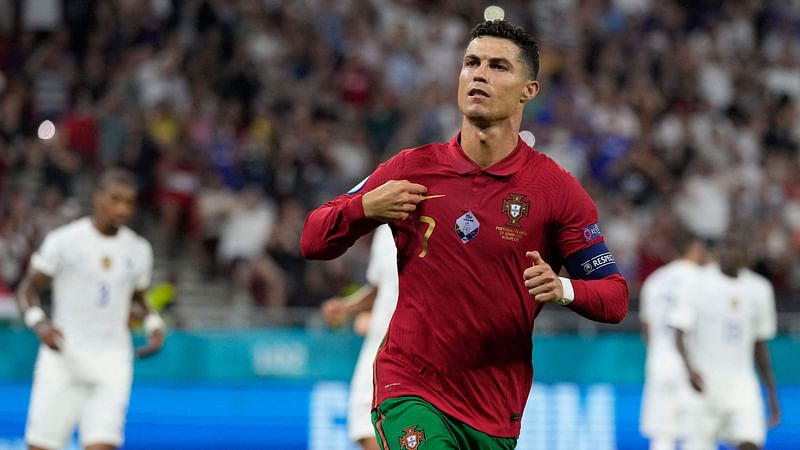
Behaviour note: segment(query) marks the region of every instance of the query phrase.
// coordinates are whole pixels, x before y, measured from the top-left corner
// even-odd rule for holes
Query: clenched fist
[[[526,255],[531,261],[532,265],[524,271],[523,276],[525,285],[529,292],[537,302],[557,302],[561,300],[564,294],[563,287],[561,280],[548,264],[544,261],[538,251],[526,252]]]

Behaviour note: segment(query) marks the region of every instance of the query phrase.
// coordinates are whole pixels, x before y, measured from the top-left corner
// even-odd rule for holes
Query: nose
[[[485,75],[485,69],[483,64],[481,64],[473,73],[473,81],[478,82],[487,83],[488,79]]]

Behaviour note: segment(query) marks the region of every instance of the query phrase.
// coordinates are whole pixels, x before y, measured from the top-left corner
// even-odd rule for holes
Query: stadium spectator
[[[145,234],[155,237],[149,222],[157,214],[156,171],[166,154],[150,131],[156,109],[169,107],[170,133],[180,134],[199,167],[215,167],[233,190],[242,187],[253,173],[275,203],[293,197],[306,208],[343,190],[342,170],[357,178],[398,149],[449,139],[458,127],[458,114],[448,94],[455,91],[452,75],[462,55],[464,31],[480,12],[480,2],[373,0],[325,3],[331,17],[320,18],[317,2],[196,2],[98,2],[94,8],[48,8],[47,26],[33,31],[25,25],[24,2],[0,2],[0,134],[0,191],[21,188],[32,202],[46,184],[60,184],[70,196],[93,175],[70,150],[58,149],[64,131],[63,114],[77,108],[78,93],[87,92],[96,118],[98,153],[104,167],[118,162],[134,171],[139,179]],[[543,36],[541,82],[548,88],[525,113],[522,128],[536,131],[538,146],[572,172],[602,206],[621,194],[634,204],[638,219],[628,224],[632,234],[608,236],[609,245],[620,248],[619,263],[639,279],[665,258],[628,260],[629,246],[651,247],[662,216],[673,213],[677,197],[706,190],[715,192],[714,211],[702,211],[714,234],[732,220],[769,221],[770,232],[757,232],[759,269],[774,282],[779,308],[800,308],[800,263],[797,213],[800,133],[800,49],[796,31],[800,13],[791,2],[693,2],[629,0],[507,3],[508,17],[530,25]],[[265,146],[253,152],[247,130],[255,116],[267,118],[270,131]],[[55,118],[58,135],[43,148],[34,133],[44,117]],[[414,89],[400,87],[388,69],[415,67]],[[327,135],[346,139],[347,157],[319,138],[319,126],[333,131]],[[370,150],[368,160],[350,165],[360,150],[363,141]],[[683,209],[687,203],[694,212],[701,202],[681,202],[685,223],[697,218]],[[700,168],[713,186],[695,182]],[[353,267],[347,277],[357,281],[363,274]],[[401,31],[409,37],[407,45],[394,39]]]
[[[225,213],[218,248],[218,258],[223,267],[231,274],[234,281],[234,290],[239,293],[250,292],[258,304],[278,308],[285,306],[287,302],[286,293],[286,280],[283,271],[267,253],[267,246],[275,221],[275,206],[265,198],[262,189],[258,186],[251,185],[244,188],[238,195],[236,200]]]

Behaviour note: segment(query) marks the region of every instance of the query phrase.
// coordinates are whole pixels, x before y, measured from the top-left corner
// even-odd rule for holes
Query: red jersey
[[[340,255],[360,237],[381,223],[365,217],[360,196],[392,179],[404,179],[427,186],[427,195],[445,195],[420,202],[409,218],[391,224],[398,250],[399,292],[397,306],[375,364],[374,406],[388,398],[410,395],[422,397],[447,414],[487,434],[500,437],[518,437],[521,419],[532,382],[532,336],[534,320],[541,309],[524,285],[523,270],[532,265],[525,252],[536,249],[557,273],[565,263],[573,279],[575,299],[568,307],[586,317],[603,322],[621,322],[627,311],[627,286],[605,245],[597,223],[597,208],[575,178],[548,157],[530,148],[521,139],[512,153],[489,168],[481,169],[463,153],[458,135],[449,143],[429,145],[401,152],[377,168],[362,185],[313,211],[308,217],[301,239],[301,249],[307,258],[331,259]]]

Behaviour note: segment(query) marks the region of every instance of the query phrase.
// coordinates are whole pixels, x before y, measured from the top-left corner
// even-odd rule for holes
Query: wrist
[[[154,312],[150,312],[145,318],[143,322],[143,327],[146,335],[150,336],[157,331],[164,332],[166,328],[166,324],[159,314]]]
[[[361,195],[354,199],[356,202],[360,203],[363,216],[366,218],[370,218],[371,212],[372,212],[367,201],[366,196],[370,194],[368,192]]]
[[[573,302],[575,298],[574,289],[570,279],[563,277],[559,277],[561,281],[562,285],[562,298],[559,300],[557,300],[557,303],[563,306],[569,305]]]
[[[47,317],[41,307],[37,306],[33,306],[26,309],[24,313],[24,323],[28,328],[33,329],[38,325],[47,320]]]

